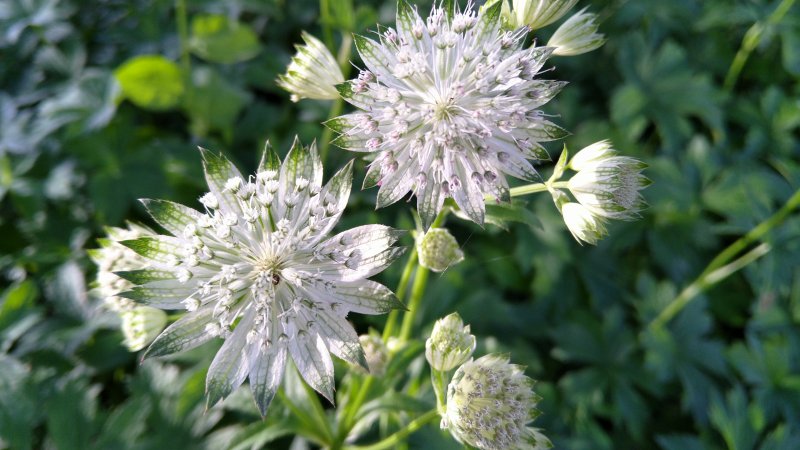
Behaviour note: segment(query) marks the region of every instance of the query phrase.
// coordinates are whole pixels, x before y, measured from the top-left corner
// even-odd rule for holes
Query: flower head
[[[441,272],[463,260],[464,256],[457,241],[447,229],[443,228],[431,228],[418,239],[417,248],[420,265],[435,272]]]
[[[369,369],[369,373],[376,376],[382,376],[384,373],[389,355],[389,351],[381,336],[373,334],[365,334],[359,336],[359,341],[365,352],[367,364]]]
[[[569,189],[579,203],[594,215],[605,218],[627,220],[637,218],[639,212],[647,205],[639,191],[650,184],[650,180],[640,172],[648,166],[641,161],[628,157],[618,156],[606,140],[585,148],[576,154],[569,166],[578,172],[568,182]]]
[[[511,26],[515,28],[526,26],[536,30],[540,29],[556,21],[566,14],[577,2],[577,0],[512,0],[513,9],[504,8],[506,19]]]
[[[605,225],[605,221],[600,217],[593,215],[591,211],[580,203],[570,202],[561,205],[561,212],[568,229],[576,240],[586,242],[594,245],[608,233]]]
[[[487,355],[475,360],[467,362],[456,371],[448,387],[446,409],[442,424],[443,428],[448,428],[458,441],[477,448],[498,450],[513,449],[539,450],[552,447],[549,440],[534,429],[526,425],[539,415],[535,407],[539,399],[532,389],[534,382],[524,374],[522,367],[509,363],[508,357],[496,355]]]
[[[159,309],[146,306],[138,306],[120,313],[120,317],[122,321],[121,328],[125,337],[124,344],[130,351],[135,352],[140,350],[149,344],[160,334],[167,322],[167,316],[165,312]]]
[[[118,276],[113,272],[133,270],[144,268],[147,264],[146,260],[135,252],[119,243],[120,241],[155,235],[154,231],[141,225],[129,223],[127,228],[110,227],[106,228],[107,237],[99,240],[100,248],[89,250],[88,253],[98,267],[96,282],[96,292],[104,301],[106,306],[113,311],[118,312],[129,311],[135,307],[135,303],[129,299],[115,295],[134,287],[131,282]]]
[[[377,197],[378,208],[396,202],[412,191],[417,197],[417,207],[425,228],[429,227],[447,197],[451,197],[472,221],[483,225],[485,211],[484,196],[491,195],[503,202],[509,198],[505,174],[528,180],[539,179],[529,160],[550,158],[540,143],[565,136],[563,130],[547,120],[537,108],[546,103],[565,85],[561,82],[536,79],[537,75],[553,50],[546,47],[522,48],[528,30],[506,31],[501,29],[500,2],[477,13],[469,7],[463,11],[435,7],[424,21],[413,7],[402,0],[397,3],[397,30],[389,28],[375,40],[356,36],[356,46],[367,68],[357,78],[338,86],[342,97],[363,111],[342,116],[327,122],[328,126],[340,134],[334,142],[347,150],[376,153],[365,180],[364,187],[380,186]]]
[[[148,347],[147,356],[157,356],[195,347],[216,337],[225,339],[209,368],[205,386],[212,405],[248,379],[260,410],[264,414],[282,378],[288,357],[309,385],[332,400],[334,387],[332,354],[354,364],[367,365],[357,334],[345,318],[350,311],[376,315],[402,305],[384,285],[365,279],[381,271],[404,251],[392,246],[401,233],[383,225],[360,226],[329,237],[349,198],[353,164],[348,164],[323,186],[321,162],[314,145],[304,147],[296,140],[283,164],[268,145],[256,174],[245,178],[229,160],[203,149],[205,175],[211,192],[199,198],[205,209],[201,211],[167,201],[143,200],[152,217],[172,235],[147,237],[121,242],[147,259],[148,269],[117,273],[139,286],[121,295],[141,303],[164,309],[186,309],[188,313],[170,326]]]
[[[426,358],[433,369],[444,372],[451,370],[467,361],[472,355],[476,346],[475,336],[471,334],[469,325],[464,326],[463,321],[457,313],[453,313],[435,322],[431,335],[426,341]]]
[[[596,21],[597,17],[595,14],[585,13],[586,7],[583,10],[567,19],[556,31],[547,43],[548,47],[555,47],[554,54],[564,56],[572,56],[582,54],[597,49],[605,43],[605,39],[603,34],[597,32],[598,28]]]
[[[335,86],[345,81],[338,63],[326,46],[320,41],[304,31],[302,35],[305,45],[296,45],[297,52],[288,67],[286,74],[278,76],[278,85],[292,94],[290,99],[295,102],[305,98],[322,100],[325,99],[338,99],[339,95]]]

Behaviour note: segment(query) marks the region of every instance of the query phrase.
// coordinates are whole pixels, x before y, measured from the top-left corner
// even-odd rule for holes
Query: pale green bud
[[[125,311],[120,314],[122,322],[121,328],[125,338],[123,343],[129,350],[133,352],[141,350],[153,341],[161,332],[164,328],[167,322],[167,316],[165,312],[159,309],[145,306],[140,306],[131,310]]]
[[[291,100],[296,102],[304,98],[323,100],[325,99],[332,100],[340,97],[335,85],[345,82],[344,77],[335,58],[323,43],[308,33],[303,32],[302,37],[306,45],[296,45],[297,52],[288,67],[286,73],[278,77],[278,85],[292,94]]]
[[[597,49],[605,43],[605,39],[603,34],[597,33],[598,27],[596,21],[597,15],[583,12],[587,9],[585,7],[583,10],[567,19],[556,31],[547,43],[547,46],[556,48],[552,54],[564,56],[572,56],[582,54]]]
[[[488,355],[466,363],[458,368],[448,386],[446,411],[442,420],[442,427],[448,429],[458,442],[482,449],[502,450],[511,449],[519,449],[538,450],[552,447],[549,440],[537,430],[528,427],[528,423],[535,419],[539,413],[535,408],[539,398],[533,391],[534,381],[525,375],[521,366],[510,364],[507,356]]]
[[[388,350],[381,337],[373,334],[359,335],[359,342],[364,350],[366,359],[370,374],[377,376],[381,376],[385,373],[385,369],[388,358]]]
[[[427,231],[418,241],[417,248],[420,265],[435,272],[441,272],[463,260],[464,256],[456,240],[447,229],[441,228],[433,228]]]
[[[565,15],[577,2],[577,0],[512,0],[512,9],[503,8],[504,16],[508,23],[514,28],[518,28],[523,26],[527,26],[535,30],[540,29],[556,21]]]
[[[462,320],[457,313],[453,313],[435,322],[430,338],[426,342],[426,358],[433,369],[444,372],[451,370],[467,361],[475,350],[476,344],[476,337],[470,333],[470,325],[464,325]]]
[[[573,236],[576,240],[586,242],[590,244],[595,244],[608,233],[603,219],[592,214],[591,211],[580,203],[569,202],[561,205],[561,211],[565,224]]]

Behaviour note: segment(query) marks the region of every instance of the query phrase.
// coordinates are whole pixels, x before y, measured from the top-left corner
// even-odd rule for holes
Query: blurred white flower
[[[603,34],[597,32],[598,28],[596,21],[597,17],[595,14],[585,13],[586,7],[583,10],[567,19],[556,31],[547,43],[547,47],[555,47],[554,54],[564,56],[572,56],[582,54],[596,49],[602,46],[605,42],[605,38]]]
[[[340,98],[335,85],[345,82],[344,77],[335,58],[323,43],[304,31],[301,35],[306,45],[295,45],[297,52],[289,64],[286,74],[279,75],[277,84],[292,94],[290,99],[295,102],[305,98],[323,100]]]
[[[124,343],[131,352],[139,351],[149,344],[160,334],[167,322],[167,316],[165,312],[159,309],[146,306],[140,306],[119,313],[122,321],[121,328],[125,338]]]
[[[485,212],[484,195],[491,195],[499,201],[509,201],[509,192],[505,174],[528,180],[539,180],[538,174],[529,161],[550,158],[540,143],[563,137],[566,132],[548,120],[538,108],[555,96],[566,83],[536,78],[553,49],[546,47],[523,48],[527,30],[506,31],[501,28],[500,2],[476,12],[469,6],[464,10],[447,11],[435,6],[425,21],[405,0],[398,1],[397,30],[389,28],[379,35],[378,41],[356,35],[356,46],[367,68],[356,79],[338,86],[342,97],[363,111],[335,118],[325,124],[339,134],[334,143],[348,150],[377,153],[365,178],[364,187],[380,186],[377,197],[378,208],[403,199],[409,191],[417,196],[417,206],[424,228],[428,228],[441,209],[446,198],[451,197],[472,221],[483,225]]]
[[[403,232],[381,225],[360,226],[328,237],[348,201],[352,179],[352,163],[338,172],[326,185],[322,186],[322,165],[314,144],[304,148],[297,139],[283,163],[268,145],[256,174],[245,178],[229,160],[203,149],[204,168],[210,192],[201,198],[203,212],[172,202],[157,200],[143,200],[152,217],[173,236],[152,236],[121,242],[147,259],[150,268],[120,274],[138,286],[120,295],[161,309],[186,309],[188,313],[165,329],[148,348],[146,356],[157,356],[192,348],[219,336],[225,340],[209,368],[206,385],[210,405],[227,396],[248,377],[258,407],[264,415],[282,379],[287,359],[291,358],[305,381],[332,402],[334,386],[332,354],[348,362],[367,367],[367,362],[356,332],[346,319],[348,312],[380,314],[403,305],[384,285],[365,279],[385,269],[404,249],[391,246]]]
[[[512,0],[512,9],[505,8],[505,17],[507,21],[512,28],[517,28],[525,26],[529,27],[534,30],[540,29],[556,21],[565,15],[577,2],[577,0]]]
[[[359,335],[359,341],[364,350],[370,375],[381,376],[384,374],[389,355],[389,352],[381,337],[382,336],[371,334]]]
[[[416,245],[419,258],[419,264],[423,267],[427,268],[435,272],[441,272],[454,265],[460,262],[464,259],[464,255],[456,239],[450,233],[446,228],[432,228],[420,236]]]
[[[595,244],[607,234],[605,223],[603,219],[592,214],[590,210],[579,203],[569,202],[561,205],[561,212],[568,229],[576,240],[586,242],[591,244]]]
[[[473,361],[469,361],[457,369],[448,387],[446,408],[446,412],[442,420],[442,427],[448,429],[457,441],[484,450],[504,450],[509,449],[541,450],[553,447],[550,441],[537,430],[527,425],[540,414],[535,408],[539,398],[532,390],[534,381],[525,375],[521,366],[510,364],[507,356],[487,355]]]
[[[437,320],[434,325],[431,335],[426,341],[426,359],[434,370],[445,372],[451,370],[467,361],[472,355],[476,346],[475,336],[470,333],[470,325],[464,325],[462,320],[457,313],[452,313],[444,318]]]

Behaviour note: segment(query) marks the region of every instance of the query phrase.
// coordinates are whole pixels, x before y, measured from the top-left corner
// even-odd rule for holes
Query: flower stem
[[[396,290],[396,294],[399,299],[402,299],[405,295],[409,281],[416,267],[417,257],[416,246],[412,246],[412,249],[405,267],[402,273],[400,281]],[[382,337],[385,343],[392,336],[397,324],[397,318],[399,314],[399,310],[391,310],[387,320]]]
[[[557,181],[559,182],[545,183],[535,183],[527,185],[516,187],[510,189],[510,196],[513,197],[521,196],[530,194],[535,193],[547,191],[552,188],[568,188],[568,182],[564,181]]]
[[[783,0],[764,23],[760,21],[753,24],[745,34],[739,49],[729,69],[724,81],[724,90],[730,92],[733,88],[750,55],[760,42],[763,32],[769,27],[780,22],[794,4],[795,0]]]
[[[351,405],[347,405],[347,411],[340,424],[340,426],[337,440],[343,443],[355,424],[354,419],[358,412],[374,382],[375,378],[371,375],[367,375],[362,384]]]
[[[176,0],[175,6],[176,10],[176,22],[179,36],[180,48],[180,59],[182,68],[184,72],[185,76],[189,77],[191,72],[191,63],[189,55],[189,46],[188,25],[186,0]]]
[[[662,327],[676,315],[695,297],[710,287],[726,278],[730,275],[758,259],[770,251],[771,247],[766,242],[756,247],[735,260],[730,262],[736,255],[784,221],[800,204],[800,190],[797,190],[792,196],[778,211],[718,254],[695,280],[688,286],[650,323],[650,327],[655,328]]]
[[[342,33],[342,40],[337,57],[337,61],[345,79],[348,78],[351,67],[349,61],[352,50],[352,45],[353,39],[351,35],[347,33]],[[320,156],[322,161],[325,162],[333,135],[333,130],[327,127],[324,127],[320,143]],[[344,106],[344,99],[339,97],[334,100],[329,111],[327,120],[331,120],[341,114]],[[326,3],[326,0],[321,1]]]
[[[332,20],[330,16],[330,9],[329,0],[320,0],[320,20],[322,25],[323,31],[323,37],[326,44],[329,48],[333,47],[333,31],[331,25]]]
[[[431,422],[438,417],[438,413],[436,409],[433,409],[420,416],[408,423],[405,427],[382,440],[374,444],[363,446],[351,446],[345,447],[345,450],[380,450],[394,448],[402,442],[404,438]]]

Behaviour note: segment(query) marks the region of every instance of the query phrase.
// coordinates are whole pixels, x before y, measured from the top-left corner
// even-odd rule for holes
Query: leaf
[[[185,87],[180,68],[173,62],[159,55],[143,55],[129,59],[113,73],[121,87],[123,96],[141,108],[157,111],[172,109],[178,105],[185,91]]]
[[[226,64],[230,64],[245,61],[254,57],[261,51],[257,36],[249,26],[221,15],[198,15],[193,18],[191,28],[190,49],[195,55],[208,61]]]
[[[217,130],[227,132],[234,123],[242,110],[251,100],[250,93],[231,83],[212,68],[200,66],[193,70],[189,90],[186,95],[183,107],[192,119],[193,130],[200,135],[207,135],[210,130]]]

